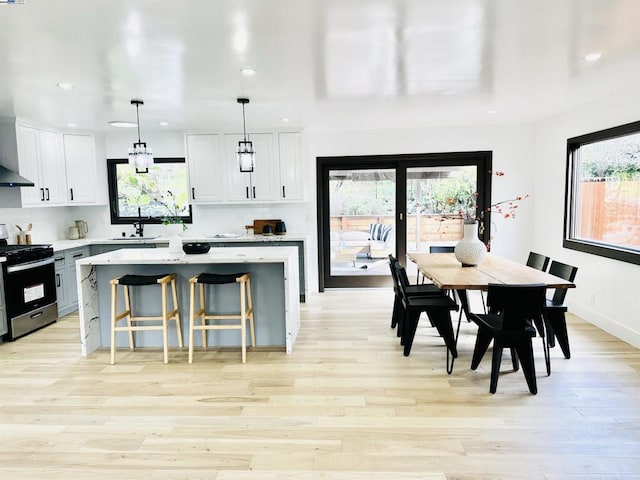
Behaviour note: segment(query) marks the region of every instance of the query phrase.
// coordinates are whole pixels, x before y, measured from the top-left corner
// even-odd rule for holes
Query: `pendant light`
[[[144,104],[143,100],[132,99],[131,104],[136,106],[136,112],[138,135],[138,142],[134,142],[133,147],[129,149],[128,155],[129,165],[134,166],[136,170],[136,173],[148,173],[149,167],[153,165],[153,153],[151,148],[148,148],[146,142],[141,142],[140,137],[139,106]]]
[[[254,171],[255,156],[255,152],[251,141],[247,140],[245,117],[245,110],[244,106],[250,102],[249,98],[241,97],[237,99],[237,103],[242,104],[243,118],[243,140],[238,142],[237,155],[240,172],[246,173],[250,173]]]

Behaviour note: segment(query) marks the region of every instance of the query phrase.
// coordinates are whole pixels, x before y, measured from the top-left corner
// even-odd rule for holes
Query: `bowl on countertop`
[[[201,254],[208,253],[210,249],[210,243],[190,242],[188,243],[184,243],[182,247],[183,251],[187,254]]]

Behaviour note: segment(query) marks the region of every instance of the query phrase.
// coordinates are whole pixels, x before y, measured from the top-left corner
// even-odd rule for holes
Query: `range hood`
[[[35,184],[14,172],[1,165],[0,166],[0,187],[31,187],[35,186]]]

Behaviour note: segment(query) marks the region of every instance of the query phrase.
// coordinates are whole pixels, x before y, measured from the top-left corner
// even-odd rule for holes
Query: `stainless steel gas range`
[[[53,249],[50,245],[7,245],[7,239],[0,239],[0,256],[7,259],[1,263],[4,287],[3,292],[5,301],[8,324],[7,339],[14,340],[47,325],[56,322],[58,317]]]

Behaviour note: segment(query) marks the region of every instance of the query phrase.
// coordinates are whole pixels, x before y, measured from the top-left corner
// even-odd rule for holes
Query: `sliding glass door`
[[[391,286],[391,281],[388,263],[389,254],[396,256],[407,266],[409,275],[416,274],[412,264],[406,262],[406,253],[428,251],[433,246],[453,246],[463,235],[463,221],[459,211],[460,203],[472,194],[480,210],[486,198],[490,198],[491,152],[361,157],[322,157],[317,159],[319,289],[341,287]]]

